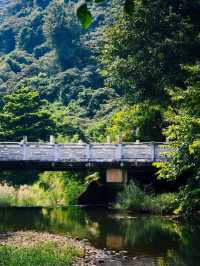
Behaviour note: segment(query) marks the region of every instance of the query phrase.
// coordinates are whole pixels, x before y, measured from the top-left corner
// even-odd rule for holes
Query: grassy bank
[[[66,245],[62,247],[56,245],[51,242],[45,244],[41,244],[37,246],[29,247],[17,247],[9,245],[7,246],[0,246],[0,265],[3,266],[40,266],[38,265],[47,266],[71,266],[75,258],[80,255],[79,251],[75,247]]]
[[[76,258],[83,256],[84,252],[82,247],[76,242],[63,237],[51,235],[46,233],[26,232],[15,232],[17,233],[3,234],[0,235],[0,266],[40,266],[38,265],[46,266],[72,266]]]

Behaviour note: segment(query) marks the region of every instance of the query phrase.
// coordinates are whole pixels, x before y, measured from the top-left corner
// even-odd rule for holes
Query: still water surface
[[[113,250],[127,250],[130,257],[148,259],[148,263],[141,265],[169,266],[200,266],[200,223],[196,222],[179,222],[156,216],[128,216],[104,209],[97,209],[74,207],[66,208],[0,208],[0,232],[23,230],[28,230],[47,231],[52,233],[70,235],[81,238],[86,238],[94,245],[99,248],[105,248]]]

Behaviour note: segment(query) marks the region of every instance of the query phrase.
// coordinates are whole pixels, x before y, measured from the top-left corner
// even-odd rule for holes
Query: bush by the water
[[[132,181],[124,188],[124,190],[118,194],[117,202],[116,206],[118,209],[131,211],[138,212],[144,212],[163,213],[167,213],[172,212],[175,208],[176,194],[172,193],[166,193],[155,196],[149,195],[147,194],[139,187]]]
[[[131,181],[129,185],[127,185],[123,191],[119,193],[116,207],[122,209],[126,210],[139,211],[148,211],[152,210],[152,201],[150,197],[151,196],[149,196],[137,186],[136,186],[134,182]]]
[[[24,247],[17,247],[9,245],[4,245],[0,246],[0,266],[37,266],[41,265],[46,266],[71,266],[74,260],[74,258],[81,255],[81,251],[76,248],[76,247],[68,245],[60,246],[52,242],[40,244],[36,246]]]
[[[156,207],[155,209],[156,209],[161,213],[166,213],[164,214],[173,213],[176,208],[177,208],[178,204],[178,199],[177,201],[178,195],[178,193],[162,193],[152,198],[152,200]]]

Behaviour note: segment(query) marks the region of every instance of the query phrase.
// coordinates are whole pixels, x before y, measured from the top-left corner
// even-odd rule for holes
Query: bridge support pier
[[[122,183],[127,184],[127,170],[122,168],[110,168],[106,170],[106,182],[109,183]]]

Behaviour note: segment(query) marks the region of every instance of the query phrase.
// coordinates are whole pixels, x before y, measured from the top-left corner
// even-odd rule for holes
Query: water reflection
[[[0,209],[0,231],[32,230],[47,231],[52,233],[67,234],[81,238],[87,238],[96,246],[101,248],[105,247],[110,249],[119,250],[127,250],[131,256],[150,258],[153,263],[152,265],[159,266],[171,265],[176,266],[200,266],[200,225],[194,222],[186,223],[180,223],[163,218],[154,216],[128,217],[103,209],[86,209],[75,207],[57,208],[52,209],[42,208],[10,208]]]

